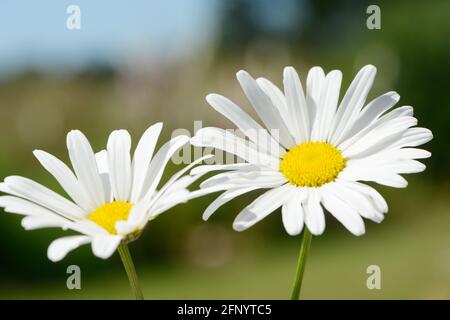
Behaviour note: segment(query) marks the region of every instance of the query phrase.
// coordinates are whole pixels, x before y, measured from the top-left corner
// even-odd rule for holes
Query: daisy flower
[[[257,189],[269,189],[239,213],[233,224],[235,230],[242,231],[252,226],[280,207],[283,225],[289,235],[299,235],[305,228],[302,252],[307,252],[311,235],[321,235],[325,229],[325,209],[353,234],[362,235],[365,231],[364,218],[380,223],[388,209],[386,202],[376,189],[362,182],[372,182],[398,188],[407,187],[407,181],[400,175],[424,171],[425,165],[415,160],[430,157],[430,152],[416,148],[432,139],[431,130],[416,127],[417,121],[410,106],[394,107],[401,97],[395,92],[385,93],[366,104],[366,99],[375,77],[376,68],[369,64],[360,70],[340,102],[339,98],[342,76],[341,71],[333,70],[326,75],[320,66],[312,68],[308,73],[305,92],[295,68],[289,67],[284,68],[284,92],[265,78],[254,79],[246,71],[238,71],[237,78],[244,92],[263,124],[258,123],[239,107],[224,96],[213,94],[207,96],[208,103],[237,126],[247,139],[222,129],[209,127],[200,129],[191,140],[192,145],[217,148],[233,154],[246,161],[242,163],[202,166],[193,169],[191,173],[196,174],[219,170],[227,170],[204,181],[200,187],[214,191],[225,190],[206,210],[203,216],[205,221],[222,205],[238,196]]]
[[[91,244],[93,254],[99,258],[108,259],[118,248],[128,273],[135,278],[135,272],[126,244],[138,238],[148,222],[170,208],[195,196],[195,192],[191,192],[186,188],[200,176],[183,175],[205,157],[194,162],[175,174],[158,190],[165,167],[174,153],[189,141],[188,136],[178,136],[165,143],[153,157],[155,147],[162,128],[162,123],[157,123],[146,130],[135,149],[133,157],[130,156],[131,138],[126,130],[115,130],[109,136],[106,149],[95,154],[86,137],[78,130],[70,131],[67,136],[67,147],[73,171],[61,161],[45,151],[35,150],[33,153],[40,163],[57,181],[72,201],[30,179],[19,176],[8,176],[0,185],[0,190],[8,195],[0,196],[0,206],[7,212],[23,215],[22,226],[27,230],[51,227],[58,227],[75,231],[80,234],[63,237],[55,240],[48,247],[48,258],[55,262],[61,260],[71,251],[84,244]]]

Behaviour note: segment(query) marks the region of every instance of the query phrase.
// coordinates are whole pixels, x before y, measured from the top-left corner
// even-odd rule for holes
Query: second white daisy
[[[203,166],[193,169],[193,175],[214,170],[229,170],[204,181],[201,187],[212,191],[225,190],[205,211],[203,219],[208,219],[220,206],[240,195],[258,189],[271,189],[259,197],[238,215],[233,225],[236,230],[241,231],[251,227],[281,206],[283,226],[290,235],[300,234],[305,223],[313,235],[323,234],[325,227],[324,207],[354,235],[362,235],[365,231],[363,217],[380,223],[389,208],[382,196],[373,188],[359,181],[370,181],[397,188],[405,187],[408,183],[400,174],[421,172],[426,166],[414,159],[429,158],[430,152],[415,148],[433,138],[429,129],[413,127],[418,123],[411,106],[405,106],[388,111],[400,100],[396,92],[389,92],[364,105],[375,76],[376,68],[369,65],[360,70],[338,106],[342,74],[337,69],[325,75],[320,67],[312,68],[308,74],[306,95],[296,72],[291,66],[284,69],[284,93],[268,80],[263,78],[255,80],[245,71],[238,71],[237,78],[242,88],[265,127],[259,124],[229,99],[217,94],[209,94],[206,99],[212,107],[230,120],[247,136],[247,140],[220,128],[202,128],[190,142],[197,146],[217,148],[234,154],[243,159],[246,163]]]

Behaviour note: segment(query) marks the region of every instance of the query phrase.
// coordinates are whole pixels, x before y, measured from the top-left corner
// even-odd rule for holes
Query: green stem
[[[297,266],[296,276],[291,296],[291,300],[296,300],[300,299],[300,293],[302,282],[303,277],[305,269],[307,256],[311,243],[312,235],[305,225],[305,228],[303,232],[303,236],[301,244],[300,249]]]
[[[138,282],[138,280],[135,268],[127,244],[123,243],[119,245],[118,250],[122,261],[129,280],[131,288],[132,288],[136,300],[143,300],[144,298]]]

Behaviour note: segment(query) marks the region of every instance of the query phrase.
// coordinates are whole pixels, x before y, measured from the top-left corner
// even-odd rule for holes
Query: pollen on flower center
[[[97,208],[97,209],[90,213],[87,219],[92,221],[105,229],[111,234],[117,234],[115,227],[116,222],[122,220],[127,220],[131,209],[133,204],[126,202],[114,201],[103,205]]]
[[[280,164],[280,170],[289,181],[293,185],[305,187],[319,187],[334,180],[337,176],[345,167],[346,161],[339,150],[329,143],[323,142],[307,142],[296,146],[290,149],[284,156]]]

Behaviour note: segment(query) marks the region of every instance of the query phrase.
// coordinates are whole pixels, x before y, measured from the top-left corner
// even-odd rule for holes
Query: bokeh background
[[[17,174],[32,178],[60,191],[55,181],[38,163],[31,153],[34,148],[45,149],[68,162],[64,139],[68,130],[76,128],[84,131],[97,151],[104,147],[110,130],[124,128],[131,132],[135,143],[142,132],[152,123],[163,120],[165,124],[160,144],[171,136],[174,130],[185,127],[192,135],[194,120],[203,120],[203,124],[231,128],[231,124],[206,104],[204,97],[211,92],[222,93],[252,112],[235,79],[238,69],[246,69],[255,76],[266,76],[281,86],[283,66],[294,65],[304,80],[309,67],[320,65],[327,71],[337,68],[344,72],[344,89],[361,66],[370,63],[377,66],[378,74],[369,99],[393,89],[402,95],[401,105],[413,105],[420,126],[431,128],[435,137],[426,147],[434,156],[426,161],[427,171],[409,178],[408,189],[378,188],[388,201],[391,208],[382,225],[367,222],[367,234],[359,238],[352,235],[333,219],[327,219],[327,230],[323,236],[313,238],[303,289],[303,298],[410,299],[450,299],[450,170],[448,166],[450,129],[450,42],[450,1],[396,1],[374,2],[356,1],[234,0],[102,1],[80,0],[42,1],[1,0],[0,7],[0,177]],[[289,297],[301,237],[290,237],[283,230],[279,211],[245,232],[235,233],[230,226],[234,217],[255,195],[244,196],[223,207],[206,223],[200,219],[203,211],[216,194],[174,208],[149,224],[143,236],[131,248],[146,298],[264,298],[283,299]],[[133,298],[118,255],[104,261],[92,256],[89,245],[76,250],[59,263],[50,263],[45,254],[50,241],[68,232],[48,229],[27,232],[22,229],[19,216],[0,213],[0,298],[70,299],[99,298]],[[82,269],[82,290],[66,289],[66,268],[74,263]],[[367,290],[368,265],[379,265],[382,273],[382,290]],[[81,7],[81,30],[68,30],[66,9],[71,3]],[[381,9],[381,30],[367,30],[368,4],[378,4]]]

